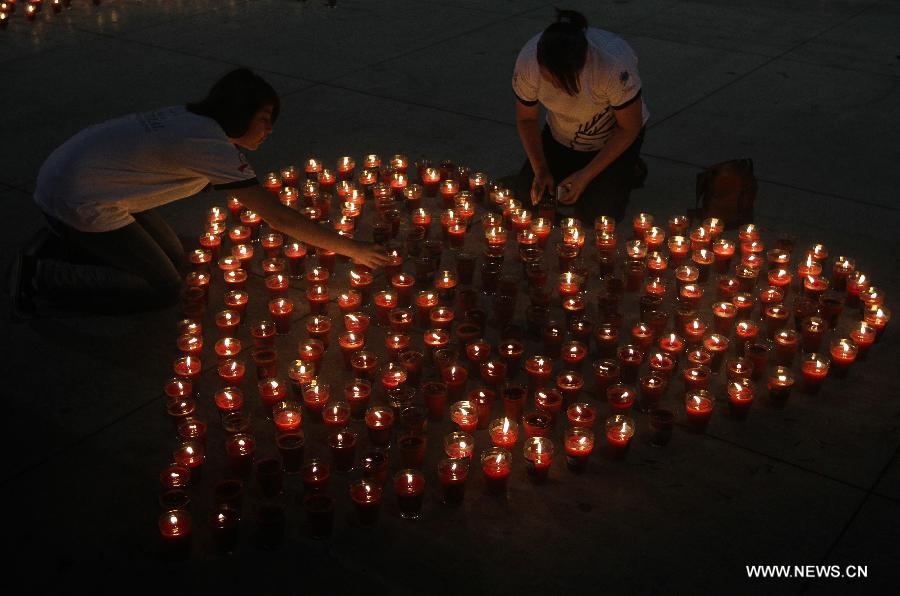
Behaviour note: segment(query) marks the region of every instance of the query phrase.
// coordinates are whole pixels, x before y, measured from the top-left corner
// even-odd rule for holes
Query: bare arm
[[[611,164],[637,139],[643,125],[642,118],[642,103],[639,99],[622,108],[614,111],[617,127],[604,146],[588,164],[565,179],[561,184],[569,189],[562,202],[566,204],[574,203],[591,181]]]
[[[387,257],[384,251],[374,245],[347,238],[312,222],[296,211],[284,205],[272,194],[258,185],[229,191],[242,205],[258,213],[271,227],[306,243],[347,256],[358,262],[373,268],[387,263]]]
[[[538,105],[529,106],[516,99],[516,125],[522,144],[535,175],[531,190],[532,203],[536,204],[539,200],[541,194],[545,189],[552,193],[554,181],[550,172],[543,149],[539,124],[540,110]]]

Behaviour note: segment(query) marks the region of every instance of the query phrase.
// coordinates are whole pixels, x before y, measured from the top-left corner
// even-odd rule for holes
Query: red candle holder
[[[399,390],[404,388],[409,376],[407,370],[402,364],[395,362],[389,362],[380,369],[379,374],[383,390],[389,398]],[[408,391],[413,391],[411,387]]]
[[[315,379],[304,386],[302,395],[304,404],[309,412],[315,415],[319,416],[330,399],[330,388],[328,384],[321,383],[318,379]]]
[[[750,378],[754,380],[761,378],[768,365],[769,355],[772,350],[772,345],[767,342],[758,342],[758,341],[747,345],[745,349],[745,357],[751,362],[750,374]]]
[[[750,379],[753,371],[753,363],[751,359],[747,357],[739,357],[728,359],[726,363],[726,371],[728,381],[737,381],[743,379]]]
[[[409,468],[398,471],[394,477],[394,490],[397,497],[398,508],[403,519],[416,519],[420,516],[423,500],[425,485],[425,478],[421,471]]]
[[[301,428],[302,420],[302,412],[300,404],[289,401],[280,401],[273,406],[272,411],[272,420],[278,432],[283,433],[297,432]]]
[[[291,324],[290,318],[294,308],[294,304],[290,299],[284,298],[277,298],[269,301],[268,305],[268,309],[275,326],[276,333],[280,335],[285,335],[289,333]]]
[[[357,434],[352,430],[345,428],[331,433],[328,437],[328,443],[332,457],[332,464],[337,471],[346,473],[353,470],[355,465],[355,458],[358,439]]]
[[[242,360],[234,359],[226,359],[218,364],[217,369],[218,375],[223,384],[227,386],[239,386],[243,381],[246,371],[246,367]]]
[[[639,409],[644,412],[649,412],[657,408],[660,401],[668,386],[669,380],[667,376],[663,373],[655,371],[651,367],[651,372],[641,377],[640,382],[640,398]]]
[[[368,407],[368,405],[372,390],[372,385],[370,381],[363,379],[355,379],[346,382],[344,385],[344,395],[350,408],[351,415],[355,418],[361,417]]]
[[[566,463],[568,468],[574,472],[579,473],[586,468],[589,456],[593,450],[595,440],[593,431],[589,428],[579,427],[572,427],[565,430],[564,439],[564,448],[566,455]]]
[[[374,382],[375,380],[375,371],[378,365],[378,358],[374,353],[363,350],[360,350],[353,353],[350,359],[351,366],[356,377]]]
[[[795,382],[794,377],[789,368],[782,366],[778,366],[773,369],[768,378],[767,385],[771,402],[777,406],[783,406],[790,395],[791,390]]]
[[[452,459],[471,459],[474,452],[474,439],[472,435],[466,432],[456,431],[446,435],[444,439],[444,450],[448,457]]]
[[[592,405],[585,402],[577,402],[572,404],[568,407],[566,412],[568,421],[571,427],[576,427],[589,428],[593,426],[596,418],[596,412]]]
[[[161,513],[158,519],[158,526],[161,542],[161,553],[165,559],[178,560],[186,559],[190,555],[192,536],[192,517],[188,511],[181,509],[173,509]],[[33,9],[34,5],[27,6]],[[35,18],[29,15],[29,19]]]
[[[594,373],[595,385],[598,397],[605,400],[607,395],[607,390],[610,386],[619,381],[620,377],[620,366],[616,360],[608,359],[602,359],[594,362],[592,367]]]
[[[308,461],[302,466],[301,473],[301,478],[305,490],[314,493],[324,490],[327,486],[330,479],[330,467],[328,463],[318,459],[314,458]]]
[[[294,241],[286,244],[283,248],[283,254],[287,261],[288,266],[287,268],[291,277],[296,278],[302,277],[305,272],[305,258],[307,254],[307,247],[301,242]]]
[[[685,398],[685,410],[689,429],[695,432],[705,432],[707,426],[712,414],[714,403],[712,396],[708,391],[705,390],[689,391]]]
[[[633,236],[635,238],[644,238],[644,237],[653,225],[654,219],[652,215],[645,213],[639,213],[632,218]]]
[[[480,458],[483,473],[485,477],[486,485],[488,492],[497,493],[505,492],[512,465],[512,457],[510,452],[506,449],[499,446],[495,446],[484,451]]]
[[[726,386],[731,414],[734,418],[741,420],[745,419],[754,400],[754,387],[752,382],[746,379],[740,379],[742,380],[729,382]]]
[[[863,321],[875,329],[876,333],[876,341],[880,338],[891,317],[891,313],[890,309],[882,305],[874,306],[866,309],[863,314]]]
[[[804,352],[815,352],[820,349],[822,340],[827,330],[827,324],[822,318],[814,316],[806,319],[801,323],[801,342]]]
[[[545,387],[549,381],[552,371],[552,363],[550,359],[542,355],[533,355],[526,360],[525,365],[525,370],[528,376],[529,382],[529,392],[533,393],[535,389]]]
[[[566,403],[570,403],[578,398],[584,385],[584,381],[582,375],[575,371],[564,371],[559,374],[556,379],[556,384]]]
[[[303,386],[312,381],[316,375],[316,367],[310,363],[299,359],[293,361],[288,368],[288,375],[296,395],[302,396],[302,390]]]
[[[287,399],[287,388],[285,384],[276,378],[265,378],[258,381],[257,386],[259,396],[264,408],[271,409],[278,403]]]
[[[366,412],[365,419],[367,429],[370,442],[374,445],[384,447],[388,446],[391,441],[392,430],[394,423],[394,416],[393,411],[388,408],[377,406],[370,406]]]
[[[631,345],[626,345],[618,348],[617,352],[620,368],[620,376],[623,382],[629,384],[636,384],[638,377],[638,370],[644,358],[644,354],[637,346]]]
[[[545,482],[548,476],[554,452],[554,446],[551,440],[546,437],[535,436],[526,440],[523,450],[523,454],[526,461],[526,469],[531,480],[536,483],[541,483]]]
[[[830,347],[831,363],[830,369],[833,375],[837,377],[845,377],[850,366],[857,358],[859,350],[858,346],[851,340],[846,338],[832,340]]]
[[[756,322],[749,320],[740,320],[735,327],[735,336],[736,338],[735,349],[737,356],[743,356],[745,344],[754,342],[758,336],[759,331],[759,327]]]
[[[226,309],[216,313],[215,322],[221,337],[231,337],[235,335],[235,331],[241,321],[241,315],[236,311]]]
[[[877,335],[876,329],[871,325],[864,321],[860,321],[855,324],[848,333],[850,338],[857,347],[857,355],[859,360],[865,360],[869,349],[875,342]]]
[[[438,475],[442,490],[442,503],[450,505],[457,505],[463,501],[465,492],[465,483],[468,476],[470,461],[468,458],[448,458],[441,460],[438,464]]]
[[[296,475],[301,473],[302,468],[305,443],[305,436],[301,431],[290,433],[284,433],[276,436],[275,442],[282,460],[284,473],[290,475]]]
[[[228,438],[225,445],[230,467],[233,473],[241,477],[247,477],[251,470],[254,458],[256,443],[252,436],[245,434],[235,434]]]
[[[721,366],[725,354],[730,344],[729,340],[723,335],[717,333],[713,333],[704,338],[702,344],[703,349],[710,353],[711,357],[709,365],[710,369],[714,372],[718,372]]]
[[[608,387],[606,394],[606,398],[611,410],[615,413],[624,413],[629,411],[633,406],[636,396],[635,391],[630,387],[622,383],[616,383]]]
[[[340,335],[338,342],[341,349],[346,368],[351,369],[351,359],[354,353],[364,348],[365,344],[365,339],[363,335],[356,332],[349,331]]]

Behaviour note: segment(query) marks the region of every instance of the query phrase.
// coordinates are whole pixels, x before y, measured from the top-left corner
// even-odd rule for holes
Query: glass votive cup
[[[767,382],[770,403],[776,407],[783,407],[789,397],[795,381],[794,376],[789,367],[781,366],[776,366],[770,373]]]
[[[341,429],[331,433],[328,437],[328,444],[331,451],[332,459],[332,464],[335,470],[346,473],[354,469],[355,461],[355,456],[358,437],[356,433],[349,429]]]
[[[565,430],[564,437],[564,448],[566,455],[566,463],[568,468],[574,472],[579,473],[586,468],[590,454],[593,450],[595,441],[594,433],[590,428],[584,427],[570,427]]]
[[[671,439],[675,416],[671,410],[659,408],[650,411],[649,416],[649,426],[650,432],[649,441],[651,446],[660,447],[667,445]]]
[[[397,503],[400,514],[404,519],[417,519],[420,515],[423,503],[425,484],[425,478],[421,471],[416,469],[406,468],[398,471],[394,477],[394,490],[397,497]]]
[[[457,459],[451,458],[444,458],[438,464],[438,477],[441,484],[442,493],[441,491],[442,503],[450,505],[457,505],[463,501],[465,493],[465,483],[468,476],[470,464],[470,458],[464,458]]]
[[[512,462],[512,456],[509,450],[498,446],[495,446],[484,451],[480,458],[482,470],[485,480],[485,485],[488,492],[493,493],[502,493],[506,491],[509,476],[511,472]]]
[[[741,379],[736,381],[731,381],[727,383],[726,387],[731,415],[738,420],[742,420],[746,418],[755,396],[754,386],[751,380],[745,379]]]
[[[817,393],[819,390],[830,369],[830,363],[827,357],[821,354],[815,353],[810,353],[803,356],[801,363],[801,372],[804,382],[804,389],[809,393]]]
[[[383,491],[381,486],[371,480],[363,478],[355,481],[350,486],[350,495],[356,511],[359,523],[363,525],[373,525],[377,520]]]
[[[542,436],[534,436],[526,439],[523,449],[523,453],[526,463],[526,468],[529,478],[534,482],[539,484],[545,482],[548,477],[554,452],[554,445],[550,438]]]
[[[275,441],[282,461],[282,465],[284,473],[290,475],[296,475],[300,473],[302,468],[305,444],[305,437],[302,431],[283,433],[276,436]]]
[[[366,425],[370,442],[374,445],[382,447],[390,446],[393,424],[394,426],[394,412],[389,408],[378,406],[372,406],[366,411],[365,418]]]
[[[713,411],[714,402],[711,393],[706,390],[695,390],[686,393],[684,404],[689,429],[695,432],[701,433],[705,431]]]

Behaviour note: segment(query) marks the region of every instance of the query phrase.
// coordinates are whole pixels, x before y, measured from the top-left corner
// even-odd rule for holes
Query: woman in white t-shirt
[[[515,94],[517,129],[528,158],[518,179],[518,191],[529,195],[535,205],[546,196],[556,196],[559,187],[559,203],[575,206],[576,212],[589,224],[599,213],[622,218],[631,188],[641,184],[639,151],[649,113],[643,101],[635,53],[626,42],[610,32],[588,27],[587,19],[578,12],[557,10],[557,20],[523,47],[517,58],[512,83]],[[540,105],[547,110],[546,124],[542,132],[539,123]]]
[[[209,186],[228,190],[243,206],[258,213],[271,227],[312,245],[340,253],[373,268],[387,262],[383,250],[373,245],[346,238],[309,221],[262,188],[239,149],[256,150],[271,132],[281,106],[276,92],[267,82],[247,69],[237,69],[220,78],[203,101],[113,119],[83,130],[55,150],[40,168],[34,196],[52,232],[19,253],[13,268],[11,293],[15,312],[21,316],[33,314],[37,298],[105,311],[140,310],[171,305],[179,297],[184,249],[173,231],[154,208],[195,194]]]

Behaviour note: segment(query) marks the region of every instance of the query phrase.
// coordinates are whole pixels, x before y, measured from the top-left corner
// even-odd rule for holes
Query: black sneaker
[[[21,249],[16,255],[12,264],[8,282],[8,292],[10,297],[11,311],[11,318],[21,320],[32,319],[36,314],[35,290],[32,282],[36,269],[36,258],[27,254]]]

